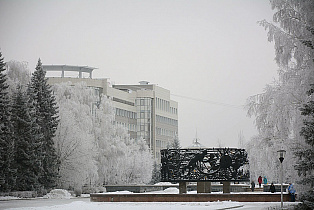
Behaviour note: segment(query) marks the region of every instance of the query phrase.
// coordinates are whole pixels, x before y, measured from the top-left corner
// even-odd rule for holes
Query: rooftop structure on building
[[[48,77],[49,84],[53,84],[65,82],[70,82],[75,85],[76,83],[85,82],[89,87],[93,87],[98,94],[103,94],[113,101],[113,104],[116,110],[115,123],[126,127],[132,139],[144,138],[156,159],[160,159],[160,149],[165,149],[170,142],[178,135],[178,103],[170,99],[170,90],[160,87],[155,84],[151,84],[147,81],[140,81],[139,84],[129,84],[111,85],[109,78],[97,79],[92,79],[92,71],[98,68],[84,66],[56,65],[43,65],[43,69],[46,71],[53,71],[61,76]],[[66,77],[64,73],[68,71],[77,72],[79,75],[72,77]],[[82,73],[87,73],[90,75],[86,78],[83,78]]]
[[[200,143],[199,138],[197,136],[197,130],[196,132],[196,136],[193,140],[192,145],[191,145],[186,148],[193,149],[206,148],[206,146],[204,146],[204,145]]]
[[[77,72],[78,74],[78,78],[82,78],[82,73],[89,73],[89,78],[92,78],[92,71],[97,68],[86,66],[82,66],[64,65],[43,65],[43,69],[48,72],[49,71],[57,71],[61,72],[61,78],[64,78],[65,76],[65,72]]]

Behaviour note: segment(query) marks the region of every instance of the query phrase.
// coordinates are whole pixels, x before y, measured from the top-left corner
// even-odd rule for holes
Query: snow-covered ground
[[[281,203],[275,202],[234,202],[228,201],[206,202],[166,202],[151,203],[135,202],[112,203],[102,202],[92,202],[87,198],[82,199],[71,199],[67,200],[61,199],[51,199],[47,200],[45,199],[37,200],[39,199],[31,200],[0,201],[0,209],[31,210],[74,210],[89,210],[89,209],[106,210],[163,210],[167,209],[172,210],[187,210],[192,209],[199,210],[203,209],[210,210],[225,209],[229,209],[234,208],[242,210],[247,210],[251,209],[256,210],[268,209],[270,207],[279,207]],[[291,203],[284,203],[284,207],[293,204]]]
[[[257,209],[255,210],[267,209],[270,207],[279,207],[281,202],[241,202],[227,201],[205,202],[122,202],[115,202],[111,203],[105,202],[90,202],[89,195],[84,195],[79,198],[70,197],[66,191],[62,190],[55,190],[43,198],[29,199],[20,199],[12,197],[0,197],[0,209],[32,210],[52,210],[56,209],[75,210],[103,209],[110,210],[159,210],[169,209],[170,210],[187,210],[192,209],[199,210],[204,209],[208,210],[227,209],[238,209],[242,210]],[[177,188],[169,188],[164,191],[149,192],[152,193],[178,193]],[[126,194],[132,192],[125,191],[115,192],[116,193],[122,193]],[[296,204],[287,202],[283,205],[285,206]],[[193,194],[197,192],[189,192]]]

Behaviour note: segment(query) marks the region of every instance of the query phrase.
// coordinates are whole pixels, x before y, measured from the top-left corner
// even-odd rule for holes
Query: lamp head
[[[277,151],[280,162],[282,163],[285,157],[286,151],[284,150],[280,150],[278,151]]]

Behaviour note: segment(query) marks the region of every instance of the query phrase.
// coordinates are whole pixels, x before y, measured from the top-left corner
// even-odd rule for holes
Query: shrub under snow
[[[71,194],[66,190],[62,189],[55,189],[53,190],[52,190],[47,194],[43,197],[45,198],[54,199],[69,199],[71,198]]]

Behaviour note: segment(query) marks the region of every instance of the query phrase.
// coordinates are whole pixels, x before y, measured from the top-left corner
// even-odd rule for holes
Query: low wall
[[[126,191],[129,191],[135,193],[139,193],[157,191],[161,191],[166,189],[170,187],[178,187],[178,185],[171,185],[167,186],[157,185],[106,185],[105,188],[106,188],[106,192]]]
[[[129,191],[135,193],[139,193],[157,191],[161,191],[171,187],[174,187],[179,188],[179,184],[174,184],[172,185],[123,185],[106,185],[105,187],[107,192],[125,191]],[[231,192],[246,192],[248,188],[249,190],[250,185],[241,184],[237,184],[235,185],[231,184]],[[223,185],[221,184],[212,184],[211,187],[211,192],[222,192],[223,190]],[[195,184],[190,184],[188,185],[187,186],[187,191],[196,191],[197,189],[197,185]]]
[[[202,202],[223,201],[227,201],[250,202],[281,202],[281,194],[279,193],[272,194],[262,193],[247,193],[235,194],[231,193],[225,194],[113,194],[107,193],[105,194],[91,194],[89,199],[93,202]],[[283,201],[286,202],[291,200],[289,194],[283,194]]]

